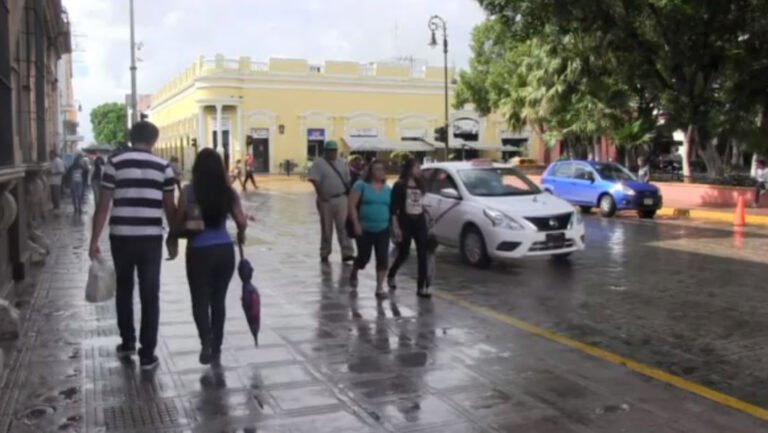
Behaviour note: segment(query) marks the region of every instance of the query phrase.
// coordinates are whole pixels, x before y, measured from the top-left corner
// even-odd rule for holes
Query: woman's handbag
[[[184,211],[184,219],[182,225],[176,234],[176,237],[189,239],[205,230],[205,224],[202,217],[202,213],[200,208],[196,201],[193,190],[191,185],[188,185],[181,191],[184,196],[186,205]]]

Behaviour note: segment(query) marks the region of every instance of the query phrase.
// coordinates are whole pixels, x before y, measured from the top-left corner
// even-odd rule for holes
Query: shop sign
[[[310,128],[308,129],[307,130],[307,136],[308,140],[316,141],[317,140],[325,140],[325,129],[319,128]]]
[[[354,128],[350,130],[350,137],[378,137],[378,130],[375,128]]]
[[[269,128],[253,128],[251,129],[250,130],[250,136],[255,139],[268,139],[270,134]]]

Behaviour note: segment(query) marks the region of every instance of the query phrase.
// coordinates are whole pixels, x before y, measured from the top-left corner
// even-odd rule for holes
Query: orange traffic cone
[[[734,217],[734,221],[733,225],[736,227],[741,227],[745,226],[745,202],[743,196],[739,196],[738,199],[735,213]]]

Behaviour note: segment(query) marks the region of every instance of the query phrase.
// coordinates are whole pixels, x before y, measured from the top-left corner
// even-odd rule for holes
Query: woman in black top
[[[409,256],[412,239],[416,243],[418,262],[418,296],[426,298],[430,297],[427,285],[428,226],[424,210],[424,200],[425,188],[421,173],[419,162],[414,159],[409,159],[403,163],[400,177],[393,187],[391,203],[391,209],[394,231],[398,245],[398,251],[397,256],[388,273],[388,284],[391,291],[396,289],[395,277],[400,267]]]

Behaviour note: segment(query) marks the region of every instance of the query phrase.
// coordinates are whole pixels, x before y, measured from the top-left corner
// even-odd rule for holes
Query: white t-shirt
[[[758,182],[763,182],[768,183],[768,168],[757,168],[756,171],[755,177]]]
[[[413,215],[415,216],[423,214],[423,201],[422,192],[419,188],[415,187],[408,186],[406,190],[405,211],[407,215]]]
[[[65,168],[63,160],[59,157],[55,157],[51,164],[51,172],[49,181],[51,185],[61,185],[62,181],[63,174],[65,173]]]

